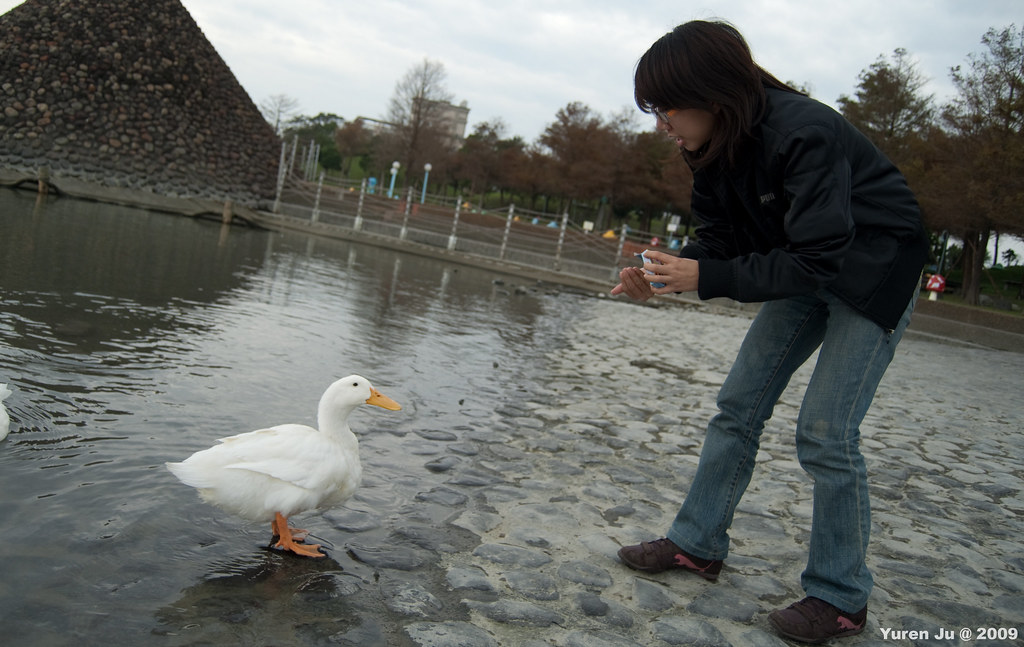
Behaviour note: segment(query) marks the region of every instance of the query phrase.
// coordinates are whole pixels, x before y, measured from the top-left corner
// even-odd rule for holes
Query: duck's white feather
[[[375,392],[368,381],[358,376],[350,376],[334,383],[321,398],[318,416],[318,429],[298,424],[285,424],[220,439],[219,444],[196,453],[180,463],[168,463],[167,468],[184,483],[196,488],[204,500],[241,517],[255,521],[271,521],[278,512],[287,517],[308,510],[339,505],[352,496],[361,480],[358,440],[348,427],[347,419],[352,410],[369,400]]]

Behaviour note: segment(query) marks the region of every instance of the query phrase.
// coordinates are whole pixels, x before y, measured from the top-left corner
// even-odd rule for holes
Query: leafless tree
[[[401,162],[405,170],[416,169],[419,163],[443,156],[444,141],[441,117],[446,104],[450,103],[453,97],[445,85],[447,74],[442,63],[425,58],[421,63],[413,67],[397,82],[389,106],[387,121],[394,125],[389,148],[397,160]]]
[[[298,111],[299,103],[296,99],[284,94],[275,94],[265,99],[261,102],[259,107],[262,114],[269,124],[274,128],[274,132],[279,135],[283,132],[284,126]]]

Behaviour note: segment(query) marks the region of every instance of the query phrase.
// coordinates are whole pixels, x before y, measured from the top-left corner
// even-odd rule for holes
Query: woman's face
[[[709,140],[713,131],[715,116],[713,112],[706,110],[693,108],[655,111],[657,122],[657,129],[664,132],[670,137],[675,139],[677,146],[691,152],[695,152],[701,149]]]

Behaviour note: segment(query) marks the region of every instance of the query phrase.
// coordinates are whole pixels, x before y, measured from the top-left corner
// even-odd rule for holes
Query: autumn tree
[[[881,55],[867,70],[861,72],[854,98],[844,95],[839,98],[838,103],[841,111],[848,120],[871,139],[893,162],[902,167],[911,155],[914,141],[928,129],[934,118],[934,96],[921,93],[928,80],[919,71],[915,62],[911,60],[904,48],[897,48],[893,53],[891,60]]]
[[[587,106],[579,102],[572,102],[557,112],[555,121],[547,127],[539,139],[539,143],[547,150],[552,159],[554,173],[561,189],[560,196],[571,196],[580,200],[597,200],[606,194],[611,182],[610,157],[614,148],[614,135],[605,125],[602,119]]]
[[[1024,27],[1019,31],[1012,25],[1001,30],[990,29],[981,40],[987,51],[968,55],[968,67],[956,66],[950,75],[959,94],[943,108],[942,118],[949,132],[950,151],[947,176],[957,187],[956,205],[961,208],[946,228],[963,241],[964,263],[964,293],[967,304],[978,304],[983,265],[991,232],[996,231],[1019,235],[1024,234]]]
[[[692,184],[692,175],[674,143],[653,128],[639,129],[635,112],[625,110],[610,117],[607,127],[613,138],[607,162],[609,166],[609,183],[606,193],[609,205],[615,215],[623,218],[633,214],[639,215],[644,229],[652,229],[651,221],[667,211],[677,213],[688,211]],[[599,217],[599,229],[610,225]]]
[[[351,175],[353,164],[358,160],[362,160],[371,154],[372,150],[373,135],[367,127],[362,119],[358,119],[346,123],[337,129],[334,134],[335,147],[339,153],[341,173],[346,176]]]
[[[637,156],[637,143],[642,137],[638,130],[634,111],[626,109],[611,115],[606,127],[610,136],[607,140],[610,147],[604,159],[608,167],[606,177],[607,183],[602,193],[600,206],[596,218],[598,231],[609,227],[611,217],[617,210],[622,216],[638,205],[648,214],[654,211],[649,207],[658,200],[649,201],[644,199],[647,195],[644,190],[649,184],[651,176],[647,174],[642,161]]]
[[[945,144],[948,140],[936,126],[934,96],[922,93],[927,81],[904,49],[898,47],[889,58],[881,56],[858,76],[859,83],[853,97],[842,95],[837,102],[843,115],[863,133],[900,168],[919,200],[926,226],[942,231],[941,223],[954,204],[946,194],[948,181],[944,161],[949,156]],[[939,245],[940,237],[935,236],[935,244]]]
[[[518,136],[498,140],[498,172],[499,178],[498,185],[503,202],[507,191],[510,198],[518,189],[518,174],[521,168],[526,164],[530,148],[522,138]]]
[[[479,194],[481,205],[487,192],[498,183],[501,172],[501,143],[506,127],[500,119],[489,122],[483,122],[476,125],[472,134],[467,137],[457,156],[457,175],[469,183],[469,192]]]
[[[520,140],[505,148],[502,163],[503,179],[511,190],[528,198],[529,208],[536,210],[540,199],[548,197],[551,193],[557,191],[557,180],[555,179],[554,162],[546,150],[537,144],[525,145]]]
[[[629,162],[627,180],[616,200],[617,213],[622,216],[629,210],[635,210],[643,215],[644,229],[652,229],[651,219],[660,217],[664,211],[680,215],[688,222],[693,180],[692,173],[675,144],[660,133],[649,131],[636,134],[623,151],[623,159]]]

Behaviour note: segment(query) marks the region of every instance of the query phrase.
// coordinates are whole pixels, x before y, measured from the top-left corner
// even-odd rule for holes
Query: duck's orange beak
[[[382,394],[375,389],[371,388],[371,395],[366,401],[367,404],[377,406],[389,410],[400,410],[401,406],[396,402],[390,398]]]

